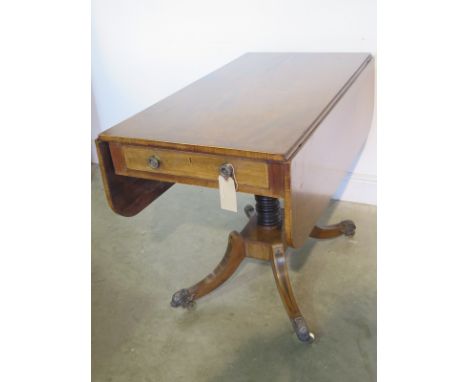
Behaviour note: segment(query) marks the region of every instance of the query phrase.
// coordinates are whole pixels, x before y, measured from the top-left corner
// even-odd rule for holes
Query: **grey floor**
[[[229,231],[242,229],[247,220],[242,213],[236,214],[219,209],[217,190],[180,185],[176,185],[134,218],[124,218],[113,213],[107,205],[98,168],[93,165],[92,172],[92,377],[94,382],[107,381],[256,381],[376,381],[376,207],[344,202],[332,202],[321,223],[336,222],[348,218],[353,219],[358,227],[355,237],[317,241],[312,239],[300,250],[289,250],[289,271],[295,294],[302,311],[317,339],[313,345],[301,344],[296,338],[277,292],[270,265],[253,259],[246,260],[232,278],[214,292],[198,301],[196,309],[192,311],[171,308],[169,304],[173,293],[198,281],[213,269],[224,253]],[[240,194],[238,200],[239,206],[254,202],[252,195]]]

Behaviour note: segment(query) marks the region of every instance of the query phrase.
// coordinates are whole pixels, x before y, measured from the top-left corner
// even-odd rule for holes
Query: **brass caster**
[[[313,333],[309,331],[307,324],[305,320],[302,316],[301,316],[294,318],[292,321],[293,327],[298,338],[301,342],[310,343],[314,342],[315,338],[314,334]]]
[[[345,220],[341,222],[340,221],[339,225],[341,232],[346,236],[351,237],[349,236],[354,236],[356,230],[356,226],[353,221],[349,220]]]
[[[182,289],[178,291],[172,296],[171,305],[173,307],[177,307],[181,306],[183,308],[192,309],[196,306],[195,305],[194,295],[190,293],[188,289]]]

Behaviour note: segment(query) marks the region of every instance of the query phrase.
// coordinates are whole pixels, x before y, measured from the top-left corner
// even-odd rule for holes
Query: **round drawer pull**
[[[161,165],[160,160],[158,157],[154,156],[150,156],[147,161],[147,162],[150,167],[154,169],[158,169],[160,166]]]
[[[234,172],[232,164],[226,163],[219,167],[219,171],[220,175],[224,177],[227,181],[228,178],[233,176]]]

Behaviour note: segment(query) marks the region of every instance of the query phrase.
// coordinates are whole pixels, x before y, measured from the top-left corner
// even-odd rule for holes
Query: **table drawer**
[[[216,186],[220,167],[225,163],[231,163],[235,170],[235,174],[239,187],[244,186],[267,189],[269,188],[269,170],[266,162],[247,159],[230,157],[208,154],[147,147],[114,143],[110,143],[110,147],[115,170],[117,174],[122,175],[136,176],[150,173],[152,178],[169,181],[193,184],[201,184],[193,180],[199,180],[211,182],[208,186]]]

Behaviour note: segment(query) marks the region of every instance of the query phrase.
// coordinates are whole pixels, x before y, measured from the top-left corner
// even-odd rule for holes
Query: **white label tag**
[[[220,204],[222,209],[228,210],[233,212],[237,212],[237,207],[236,188],[234,180],[231,176],[226,180],[223,176],[219,175],[218,178],[220,197]]]

